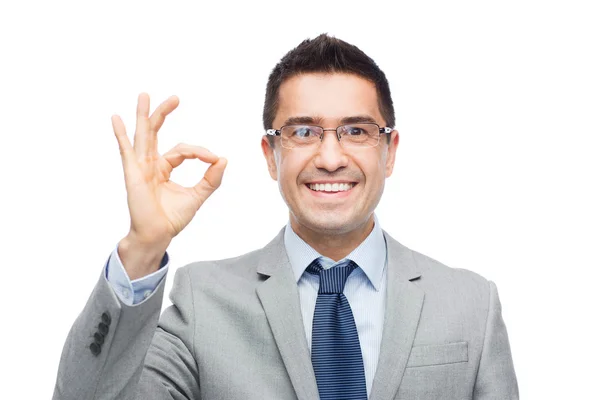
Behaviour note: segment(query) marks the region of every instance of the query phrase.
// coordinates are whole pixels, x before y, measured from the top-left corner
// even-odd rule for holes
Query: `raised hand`
[[[146,93],[141,93],[138,98],[136,128],[133,147],[128,139],[125,127],[120,117],[113,114],[112,121],[113,129],[119,145],[123,166],[131,224],[129,234],[119,244],[119,254],[131,280],[150,273],[158,268],[158,263],[171,240],[187,226],[203,203],[220,185],[227,162],[203,147],[180,143],[162,156],[157,153],[157,134],[165,119],[180,103],[176,95],[168,98],[149,116],[150,99]],[[186,159],[197,159],[212,164],[198,183],[191,187],[183,187],[170,180],[170,173]]]

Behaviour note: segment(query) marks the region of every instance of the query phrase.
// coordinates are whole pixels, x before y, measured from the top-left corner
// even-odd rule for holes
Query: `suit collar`
[[[269,277],[257,287],[257,293],[263,307],[277,345],[291,381],[299,400],[319,398],[318,390],[304,331],[297,284],[284,245],[284,227],[273,240],[262,249],[257,270],[259,274]],[[383,231],[388,255],[386,307],[382,340],[378,364],[371,392],[370,400],[392,400],[398,390],[403,376],[419,322],[424,299],[424,291],[412,282],[422,277],[413,252],[392,238],[387,232]]]
[[[285,226],[279,232],[270,242],[259,251],[261,254],[257,268],[257,273],[267,276],[271,276],[277,273],[281,273],[285,269],[286,266],[290,266],[289,270],[291,271],[291,268],[288,257],[285,251],[283,236],[284,237]]]
[[[414,257],[414,252],[394,239],[390,234],[383,230],[388,256],[388,262],[394,265],[395,272],[403,281],[412,281],[421,277],[421,271]]]
[[[292,273],[292,269],[283,244],[283,228],[272,241],[263,248],[257,271],[268,278],[257,287],[257,293],[263,308],[277,346],[297,396],[299,400],[319,399],[319,396],[307,342],[304,331],[297,284]]]
[[[284,269],[291,271],[291,264],[285,249],[284,240],[284,235],[286,227],[284,226],[274,238],[265,246],[259,251],[262,253],[257,268],[258,273],[266,276],[270,276]],[[388,257],[388,263],[396,265],[396,273],[404,280],[411,281],[420,277],[421,273],[413,256],[413,252],[392,238],[390,234],[382,229],[386,245]],[[282,260],[285,260],[284,266]]]
[[[412,282],[422,277],[412,251],[399,243],[384,231],[388,252],[387,291],[382,340],[378,363],[370,396],[370,400],[389,400],[393,399],[399,388],[405,370],[419,322],[424,299],[424,291]]]

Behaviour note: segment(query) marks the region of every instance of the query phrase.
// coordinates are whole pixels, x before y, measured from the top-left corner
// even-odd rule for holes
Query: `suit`
[[[67,338],[61,358],[53,399],[319,399],[300,311],[298,291],[284,246],[282,230],[266,247],[236,258],[192,263],[177,270],[170,298],[173,304],[159,317],[165,282],[144,302],[134,307],[127,306],[120,301],[102,275]],[[405,247],[384,232],[388,255],[386,309],[381,348],[370,399],[518,399],[518,390],[507,333],[495,284],[470,271],[449,268],[426,256]],[[101,345],[95,338],[99,330],[104,332]],[[91,349],[90,341],[98,344]]]

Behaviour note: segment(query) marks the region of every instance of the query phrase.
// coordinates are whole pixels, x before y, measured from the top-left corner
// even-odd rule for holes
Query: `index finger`
[[[173,169],[180,165],[185,159],[193,159],[197,158],[205,162],[212,164],[216,163],[219,159],[219,157],[204,147],[191,145],[181,143],[163,155],[164,159],[170,164],[171,169]]]
[[[171,113],[179,104],[179,100],[177,96],[171,96],[166,100],[159,105],[148,119],[148,148],[152,151],[156,152],[157,146],[157,133],[163,124],[167,115]]]
[[[149,119],[150,130],[155,134],[162,126],[165,120],[165,117],[171,113],[179,104],[179,98],[174,95],[168,98],[160,104],[152,114]]]

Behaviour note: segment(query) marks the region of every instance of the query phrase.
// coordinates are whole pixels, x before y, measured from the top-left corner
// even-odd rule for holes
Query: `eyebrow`
[[[318,125],[323,122],[323,117],[299,116],[288,117],[284,122],[283,125],[312,124]],[[364,123],[377,123],[375,119],[368,115],[356,115],[354,116],[348,116],[341,119],[340,122],[341,124]]]

